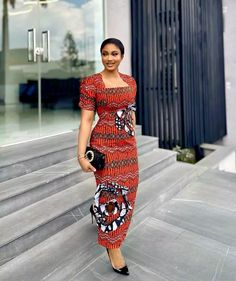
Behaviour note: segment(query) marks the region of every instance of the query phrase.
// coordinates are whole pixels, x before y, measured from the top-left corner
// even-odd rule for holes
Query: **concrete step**
[[[160,208],[156,215],[157,218],[166,222],[180,227],[186,230],[194,232],[198,234],[228,245],[230,247],[236,247],[236,238],[235,234],[236,228],[236,186],[233,175],[227,175],[224,173],[218,171],[206,170],[203,174],[194,181],[193,181],[181,192]],[[224,175],[221,179],[220,175]]]
[[[38,170],[57,163],[73,158],[76,152],[76,132],[72,132],[51,137],[48,137],[40,139],[0,148],[0,153],[1,157],[0,164],[0,182],[1,182],[29,173],[33,171]]]
[[[159,139],[156,137],[147,136],[143,135],[139,135],[137,136],[138,154],[141,155],[145,153],[150,151],[159,147]]]
[[[90,176],[82,172],[80,167],[77,162],[77,159],[73,158],[75,159],[65,161],[47,168],[42,169],[23,176],[6,181],[0,184],[0,202],[1,206],[0,211],[0,218],[20,209],[36,202],[58,192],[78,183],[82,181]]]
[[[90,174],[83,173],[78,163],[76,158],[71,159],[37,171],[0,183],[0,218],[22,208],[38,201],[78,183],[92,175]],[[158,139],[154,137],[144,136],[138,136],[137,139],[138,153],[141,155],[158,147]]]
[[[206,183],[212,184],[213,183],[215,185],[221,186],[224,188],[231,187],[235,189],[236,189],[236,173],[232,173],[218,170],[219,169],[209,169],[208,171],[201,176],[200,180]]]
[[[63,228],[77,221],[79,213],[81,217],[81,211],[79,207],[88,202],[92,202],[93,197],[95,190],[95,181],[93,176],[85,181],[68,188],[49,197],[37,202],[18,211],[8,215],[0,219],[0,255],[1,263],[3,263],[15,256],[16,256],[16,252],[19,253],[28,249],[37,243],[42,241]],[[156,149],[139,157],[140,177],[140,181],[142,181],[161,171],[175,162],[176,156],[174,152],[161,149]]]
[[[0,147],[0,183],[13,178],[33,172],[69,159],[71,159],[76,155],[77,147],[77,130],[68,133],[60,134],[55,136],[43,138],[25,142],[18,144]],[[139,137],[141,133],[141,126],[137,126],[137,137]],[[156,138],[156,143],[158,143],[158,138]]]
[[[42,242],[3,265],[0,267],[0,280],[10,280],[19,281],[24,280],[28,281],[45,280],[50,281],[66,281],[71,280],[80,272],[84,270],[93,262],[98,259],[100,255],[104,254],[104,249],[97,244],[97,233],[96,226],[90,224],[90,215],[85,217]],[[133,233],[137,227],[143,222],[147,215],[154,211],[153,207],[157,208],[186,186],[192,179],[197,177],[203,170],[192,165],[176,163],[158,173],[153,172],[153,176],[139,184],[133,219],[130,228],[129,233]],[[110,264],[107,264],[107,269],[111,270]]]

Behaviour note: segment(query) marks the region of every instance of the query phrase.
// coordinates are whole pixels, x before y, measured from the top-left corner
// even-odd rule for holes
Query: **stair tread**
[[[90,198],[95,190],[95,184],[94,177],[92,177],[87,180],[70,187],[51,196],[26,207],[20,210],[6,216],[0,219],[0,246],[4,245],[17,238],[21,234],[27,233],[29,231],[34,229],[40,225],[51,220],[59,215],[64,213],[77,206],[85,200]],[[168,155],[173,156],[172,152],[161,149],[157,149],[159,150],[152,151],[141,156],[139,156],[139,164],[140,170],[145,169],[151,165],[155,165],[157,162],[157,158],[159,161],[166,159]],[[60,202],[64,203],[60,207]]]
[[[95,185],[94,177],[73,186],[67,189],[57,193],[47,198],[26,207],[5,217],[1,218],[0,223],[0,246],[4,245],[12,241],[26,233],[32,230],[46,222],[51,220],[59,215],[64,213],[74,207],[78,205],[90,197],[89,191],[91,190],[91,186]],[[63,201],[63,205],[59,204]]]
[[[236,147],[234,146],[218,146],[218,148],[213,152],[208,155],[196,163],[196,165],[202,166],[210,168],[217,168],[219,165],[222,159],[225,159],[227,156],[234,155]]]
[[[36,141],[32,141],[32,143],[27,143],[19,144],[19,148],[16,146],[10,147],[12,146],[6,147],[0,147],[0,152],[1,156],[0,163],[0,168],[16,164],[16,163],[24,161],[45,155],[74,147],[76,152],[76,144],[77,146],[76,139],[76,132],[72,132],[58,136],[42,139]],[[140,142],[140,145],[157,140],[158,138],[154,137],[137,135],[137,142]]]
[[[215,169],[211,169],[213,170],[208,170],[207,173],[203,174],[201,178],[202,181],[217,183],[222,185],[229,184],[234,184],[234,185],[236,189],[236,173],[233,173],[219,170]]]
[[[48,183],[54,180],[59,177],[62,177],[71,173],[81,170],[76,158],[73,158],[41,169],[12,179],[8,180],[4,182],[0,183],[0,202],[9,198],[17,195],[32,189],[44,183]],[[138,136],[137,142],[138,150],[141,146],[146,145],[157,140],[153,137],[148,137]],[[160,150],[159,154],[160,153],[164,154],[164,152]]]
[[[97,251],[101,251],[101,247],[98,246],[96,242],[96,227],[90,223],[88,215],[78,222],[70,226],[25,252],[20,255],[11,261],[2,266],[0,276],[2,278],[8,276],[8,274],[15,274],[11,275],[20,279],[13,279],[15,280],[20,280],[25,276],[30,276],[30,280],[40,280],[46,276],[58,270],[62,270],[65,264],[73,263],[75,257],[81,259],[81,270],[89,262],[93,259],[94,251],[89,252],[87,251],[93,247]],[[134,217],[147,205],[156,198],[165,195],[168,188],[172,185],[174,186],[177,181],[186,176],[196,168],[196,166],[184,166],[179,163],[176,163],[167,168],[158,175],[156,175],[149,179],[140,183],[136,200]],[[169,176],[170,172],[172,175],[171,179]],[[169,169],[169,173],[165,172]],[[82,253],[87,253],[86,256]],[[131,228],[133,227],[131,223]]]
[[[156,137],[149,136],[143,135],[139,135],[136,137],[138,141],[143,143],[143,144],[147,143],[151,141],[155,141],[159,139]]]
[[[76,145],[76,132],[68,133],[51,137],[49,138],[44,138],[29,142],[27,142],[16,145],[4,147],[0,147],[0,152],[1,156],[0,167],[11,165],[18,162],[23,161],[44,155],[64,149],[72,147]]]
[[[34,172],[8,180],[4,182],[0,183],[0,202],[9,198],[17,195],[32,189],[36,187],[45,183],[49,183],[57,178],[62,177],[71,173],[81,170],[80,166],[76,163],[77,159],[75,158],[51,166],[46,168],[44,168]]]
[[[191,182],[186,190],[184,190],[176,196],[176,200],[183,201],[187,203],[195,202],[195,207],[203,208],[204,210],[209,207],[207,214],[211,216],[211,213],[218,212],[222,214],[225,211],[234,214],[236,209],[236,175],[226,173],[218,170],[214,170],[208,169],[203,173],[196,180]]]

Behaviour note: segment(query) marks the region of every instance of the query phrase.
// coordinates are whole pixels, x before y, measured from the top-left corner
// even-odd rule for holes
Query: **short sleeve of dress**
[[[87,77],[83,79],[82,80],[80,86],[80,92],[79,107],[83,109],[94,111],[95,111],[96,105],[96,94],[95,87],[94,85],[91,77]]]

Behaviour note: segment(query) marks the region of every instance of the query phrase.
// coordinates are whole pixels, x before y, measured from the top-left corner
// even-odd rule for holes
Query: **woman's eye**
[[[102,56],[108,56],[110,54],[106,53],[102,53]],[[119,54],[117,53],[111,53],[112,56],[117,56]]]

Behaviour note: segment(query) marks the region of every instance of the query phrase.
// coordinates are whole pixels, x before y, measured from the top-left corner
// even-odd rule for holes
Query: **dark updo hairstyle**
[[[120,49],[122,57],[124,54],[124,46],[122,42],[118,39],[114,38],[108,38],[104,40],[101,45],[100,49],[100,53],[102,53],[102,51],[105,46],[105,45],[109,44],[113,44]]]

